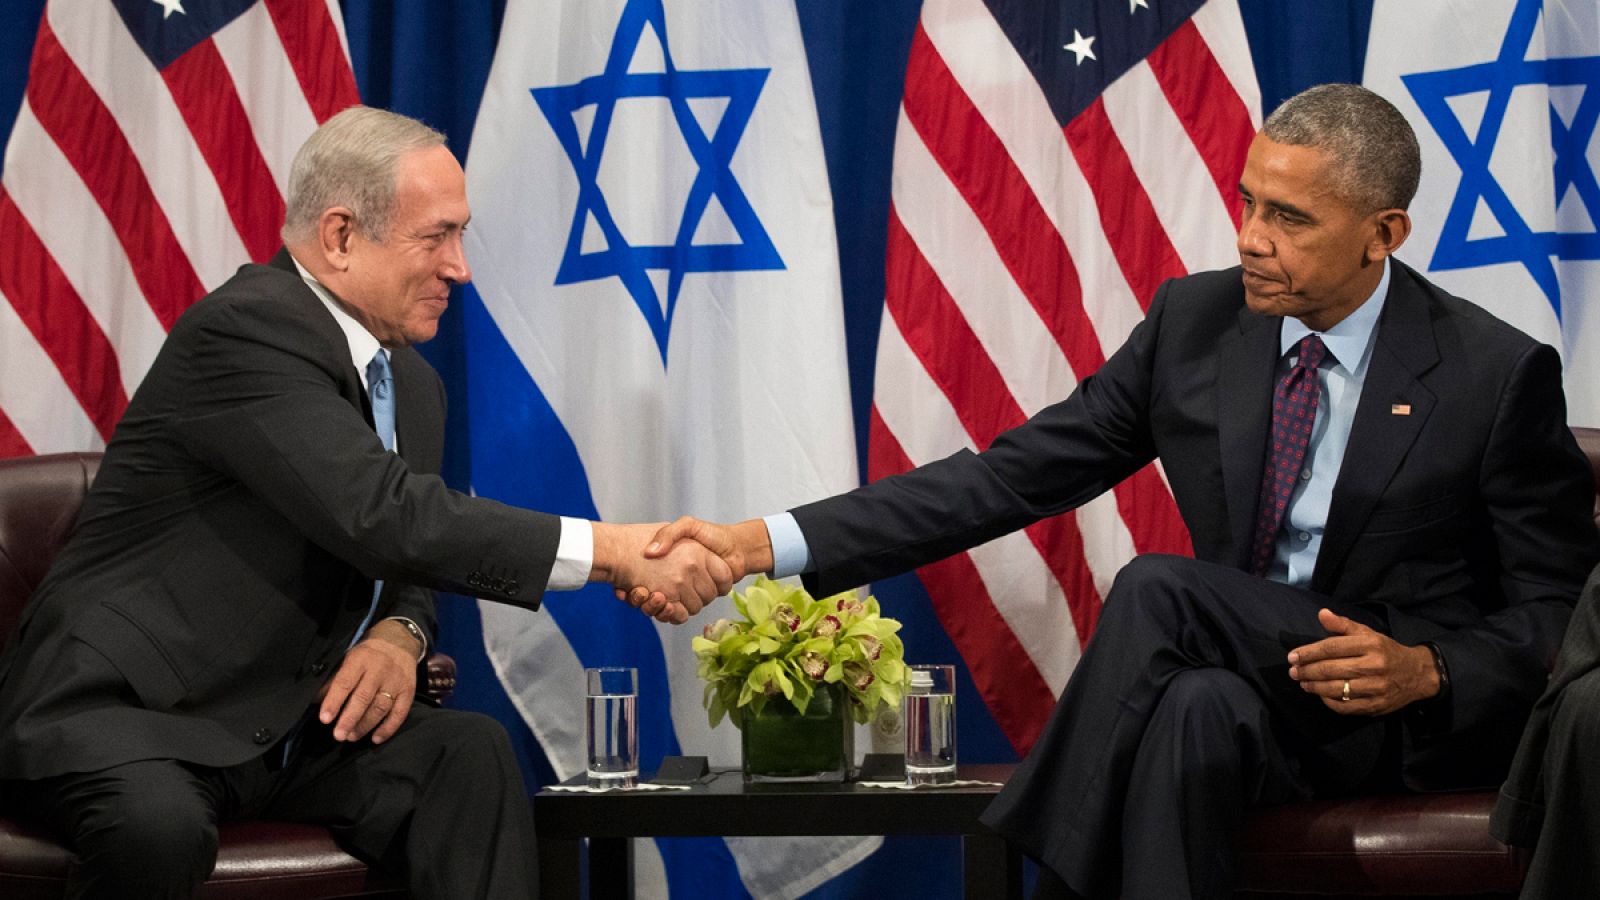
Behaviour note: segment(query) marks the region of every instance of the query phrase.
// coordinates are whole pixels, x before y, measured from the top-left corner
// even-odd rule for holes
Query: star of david
[[[531,89],[531,93],[572,163],[580,185],[573,221],[554,283],[558,285],[618,277],[649,324],[665,366],[670,327],[683,279],[686,274],[784,269],[784,263],[730,169],[731,161],[770,69],[683,70],[675,67],[669,46],[662,0],[630,0],[622,13],[603,72],[568,85]],[[673,244],[635,245],[623,234],[598,183],[599,168],[619,99],[657,97],[668,99],[675,122],[698,169],[685,201]],[[713,197],[720,203],[740,242],[736,243],[694,244],[697,228]],[[661,47],[664,72],[628,72],[645,27],[652,27]],[[691,110],[690,99],[726,98],[725,109],[709,137]],[[592,220],[605,240],[604,249],[584,253],[582,243],[586,223]],[[579,134],[574,112],[591,105],[595,107],[586,147]],[[651,269],[667,272],[667,298],[662,302],[648,273]]]
[[[1402,80],[1462,171],[1461,180],[1444,223],[1430,267],[1436,271],[1510,262],[1522,264],[1549,300],[1559,320],[1562,310],[1559,280],[1553,260],[1600,260],[1600,232],[1533,231],[1490,171],[1489,164],[1513,90],[1522,85],[1583,86],[1583,96],[1570,123],[1565,123],[1552,105],[1550,113],[1554,161],[1554,185],[1557,204],[1570,189],[1584,205],[1592,221],[1600,223],[1600,185],[1586,156],[1600,113],[1600,57],[1575,57],[1540,60],[1525,59],[1541,10],[1540,0],[1518,0],[1496,60],[1449,70],[1404,75]],[[1450,97],[1487,91],[1487,104],[1475,139],[1469,136],[1447,102]],[[1480,198],[1505,233],[1501,236],[1467,239],[1473,215]]]

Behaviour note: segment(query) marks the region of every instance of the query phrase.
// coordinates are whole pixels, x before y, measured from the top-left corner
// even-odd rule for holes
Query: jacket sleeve
[[[1171,281],[1158,292],[1145,319],[1133,329],[1127,342],[1093,375],[1083,380],[1072,394],[1002,434],[981,454],[968,449],[847,493],[796,508],[792,512],[807,541],[815,571],[805,579],[809,588],[827,594],[899,573],[967,549],[1051,516],[1076,508],[1116,485],[1155,457],[1148,413],[1153,362]]]
[[[1593,518],[1594,489],[1591,471],[1566,424],[1559,358],[1551,347],[1535,344],[1517,360],[1499,402],[1483,454],[1479,491],[1489,516],[1491,547],[1467,549],[1484,571],[1497,574],[1504,605],[1468,626],[1442,632],[1430,639],[1439,646],[1450,671],[1451,687],[1447,703],[1421,709],[1424,728],[1412,728],[1412,740],[1425,742],[1428,732],[1447,732],[1459,739],[1476,735],[1484,746],[1513,745],[1524,717],[1545,686],[1583,582],[1600,556],[1600,543]]]
[[[341,394],[337,371],[315,350],[327,341],[307,323],[284,313],[277,303],[215,303],[206,315],[186,317],[179,325],[194,331],[182,343],[188,395],[171,425],[186,451],[245,487],[294,524],[308,538],[369,576],[537,608],[552,565],[560,531],[556,517],[454,492],[436,475],[413,472],[399,457],[386,451],[351,399]]]

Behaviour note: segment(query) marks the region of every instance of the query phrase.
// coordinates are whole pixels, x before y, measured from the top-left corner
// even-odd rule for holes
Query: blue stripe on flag
[[[593,520],[598,518],[585,467],[558,416],[504,338],[471,284],[459,291],[468,353],[466,358],[468,395],[471,417],[473,486],[477,494],[514,505]],[[657,769],[663,756],[681,754],[671,716],[670,690],[665,658],[652,621],[614,598],[608,585],[590,585],[580,591],[547,593],[540,614],[552,616],[584,666],[627,665],[638,668],[640,692],[638,710],[642,771]],[[747,896],[727,844],[721,839],[661,839],[656,842],[663,856],[671,897],[711,896],[733,898]]]

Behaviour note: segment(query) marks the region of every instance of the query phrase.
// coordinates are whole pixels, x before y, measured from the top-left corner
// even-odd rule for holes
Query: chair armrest
[[[441,652],[431,652],[418,667],[418,699],[436,705],[441,705],[453,694],[457,681],[457,665],[453,658]]]

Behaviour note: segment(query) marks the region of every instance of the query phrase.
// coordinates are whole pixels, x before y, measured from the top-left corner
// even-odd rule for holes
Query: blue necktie
[[[366,372],[375,430],[387,450],[393,450],[395,445],[395,419],[394,386],[388,353],[380,348],[368,365]],[[352,640],[352,646],[361,638],[371,621],[377,607],[384,583],[380,578],[375,581],[372,599],[368,612]]]

